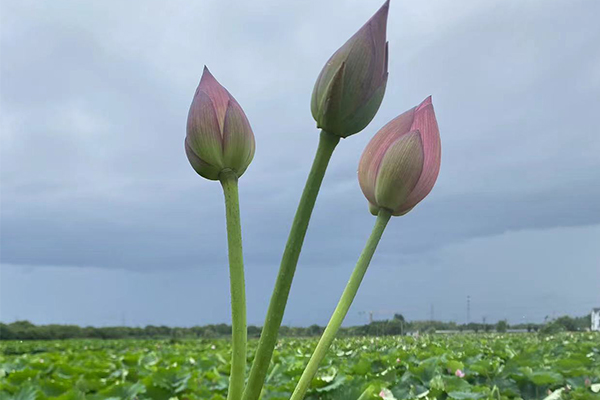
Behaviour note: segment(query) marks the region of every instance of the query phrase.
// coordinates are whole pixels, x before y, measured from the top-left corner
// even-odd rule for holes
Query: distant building
[[[600,308],[594,308],[591,313],[591,330],[594,331],[600,331]]]

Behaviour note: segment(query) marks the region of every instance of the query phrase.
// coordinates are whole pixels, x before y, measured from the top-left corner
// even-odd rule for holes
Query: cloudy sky
[[[256,158],[240,182],[246,266],[249,323],[262,324],[288,230],[317,144],[318,133],[308,107],[314,81],[327,58],[375,12],[381,0],[225,1],[11,1],[1,3],[1,219],[0,320],[28,319],[36,323],[196,325],[229,321],[228,275],[221,185],[197,177],[183,153],[187,110],[205,64],[243,106],[253,126],[257,143]],[[398,311],[410,319],[437,319],[466,321],[466,298],[471,295],[471,320],[542,321],[547,315],[584,315],[600,304],[600,30],[597,20],[600,4],[598,0],[438,0],[412,1],[392,0],[388,26],[390,61],[387,93],[378,115],[364,131],[341,142],[334,155],[311,222],[284,322],[291,325],[326,324],[374,222],[356,180],[356,170],[361,151],[380,126],[432,94],[442,138],[442,169],[433,193],[409,214],[391,221],[346,323],[366,323],[368,310],[383,319]]]

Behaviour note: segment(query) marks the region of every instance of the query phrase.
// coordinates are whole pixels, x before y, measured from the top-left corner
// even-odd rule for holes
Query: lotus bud
[[[434,185],[440,170],[441,154],[440,136],[430,95],[419,105],[405,112],[385,125],[370,141],[360,159],[358,173],[359,183],[364,194],[368,200],[371,213],[376,215],[380,208],[391,210],[394,216],[404,215],[428,195]]]
[[[357,32],[339,49],[329,59],[319,75],[312,93],[311,108],[312,115],[317,123],[317,127],[341,137],[346,137],[361,131],[368,125],[375,115],[383,99],[388,75],[388,45],[386,41],[386,28],[389,5],[388,0],[362,28]]]
[[[187,123],[187,132],[185,140],[185,149],[189,162],[197,173],[210,180],[219,180],[220,173],[225,170],[234,171],[239,178],[248,167],[254,156],[255,146],[254,136],[248,120],[243,110],[234,98],[213,76],[205,66],[198,88],[197,88],[189,111]]]

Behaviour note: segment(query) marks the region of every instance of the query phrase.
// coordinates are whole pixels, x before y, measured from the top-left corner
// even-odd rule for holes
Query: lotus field
[[[548,336],[530,334],[480,335],[426,335],[419,337],[386,337],[340,338],[335,341],[311,383],[306,399],[425,399],[582,399],[600,399],[600,336],[591,332]],[[38,400],[49,399],[191,399],[223,400],[227,395],[231,357],[229,340],[214,339],[182,340],[82,340],[23,342],[2,342],[0,359],[0,399]],[[284,338],[278,341],[261,399],[289,399],[316,345],[317,340]],[[253,356],[257,341],[249,341],[248,358]]]

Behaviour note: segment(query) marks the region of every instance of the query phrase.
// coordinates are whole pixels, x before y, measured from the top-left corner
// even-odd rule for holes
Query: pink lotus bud
[[[459,369],[458,368],[455,372],[455,375],[460,378],[464,378],[465,377],[465,373]]]
[[[395,216],[404,215],[428,195],[433,187],[439,173],[441,158],[441,146],[439,132],[430,96],[418,106],[402,114],[385,125],[371,140],[363,153],[359,163],[358,176],[361,189],[368,200],[371,212],[376,215],[380,208],[391,210]]]
[[[311,105],[312,114],[317,123],[317,127],[336,135],[343,137],[347,137],[364,129],[374,117],[383,99],[388,75],[388,48],[386,40],[386,28],[389,5],[388,0],[362,28],[357,32],[339,49],[329,59],[319,75],[313,90]]]
[[[255,142],[253,132],[246,116],[239,104],[225,88],[219,84],[206,67],[205,67],[189,111],[187,123],[187,134],[185,140],[185,146],[186,154],[190,163],[196,172],[207,179],[218,180],[222,170],[233,170],[239,178],[248,167],[253,158],[255,149]]]

